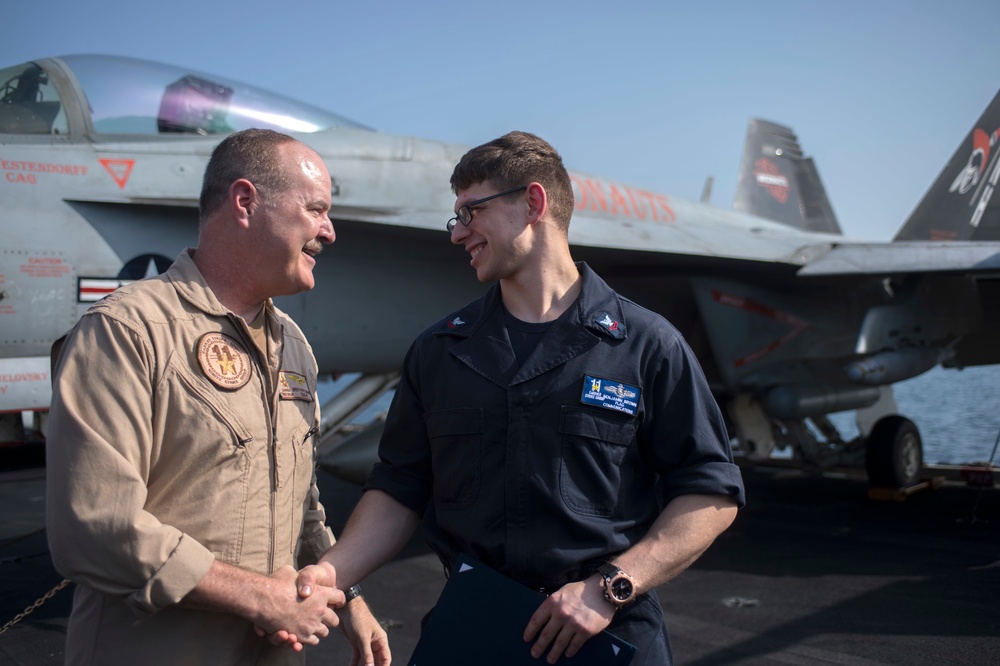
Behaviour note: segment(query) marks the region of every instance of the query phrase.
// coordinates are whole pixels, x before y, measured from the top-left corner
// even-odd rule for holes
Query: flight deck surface
[[[908,496],[902,503],[869,500],[864,479],[811,477],[795,471],[745,470],[748,506],[694,567],[659,590],[672,641],[676,664],[686,666],[821,664],[864,666],[883,664],[1000,664],[1000,492],[948,484]],[[0,468],[0,627],[62,580],[50,562],[44,531],[44,467]],[[440,563],[416,538],[397,559],[363,582],[364,596],[387,627],[395,663],[405,663],[419,636],[420,620],[434,602],[445,581]],[[72,597],[70,585],[0,637],[0,663],[28,666],[62,664],[66,624]],[[338,530],[361,493],[357,487],[320,471],[319,482],[331,526]],[[309,664],[349,664],[350,650],[342,636],[336,634],[309,651]],[[473,654],[468,664],[480,663]]]

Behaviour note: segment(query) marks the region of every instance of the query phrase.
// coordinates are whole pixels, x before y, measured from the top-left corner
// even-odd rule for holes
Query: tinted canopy
[[[82,89],[95,132],[118,134],[221,134],[253,127],[267,128],[288,132],[312,132],[335,127],[364,127],[359,124],[327,111],[242,83],[188,69],[130,58],[92,55],[75,55],[60,58],[74,74]],[[61,113],[59,96],[40,67],[33,62],[0,70],[0,106],[9,105],[12,113],[16,105],[17,122],[8,123],[0,131],[19,133],[65,133],[65,123]]]

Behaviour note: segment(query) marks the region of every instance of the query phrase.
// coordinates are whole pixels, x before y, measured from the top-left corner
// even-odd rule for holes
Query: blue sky
[[[180,0],[151,9],[147,2],[50,2],[18,2],[5,8],[5,36],[0,45],[0,67],[47,56],[87,53],[122,55],[161,61],[258,85],[330,110],[386,132],[475,145],[515,128],[534,132],[553,142],[571,168],[680,198],[698,199],[707,176],[714,176],[713,204],[730,206],[748,118],[758,117],[791,126],[817,165],[845,234],[867,240],[890,240],[1000,86],[1000,3],[995,0],[784,2],[556,2],[511,0],[503,3],[449,2],[219,2]]]

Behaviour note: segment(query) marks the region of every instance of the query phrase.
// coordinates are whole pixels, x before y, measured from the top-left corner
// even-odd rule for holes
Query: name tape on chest
[[[207,333],[199,340],[197,352],[198,360],[204,374],[217,386],[223,389],[232,390],[239,389],[247,383],[251,375],[251,363],[249,355],[241,344],[231,337],[221,333]]]
[[[637,412],[639,396],[641,392],[640,388],[601,378],[586,375],[581,398],[582,403],[620,412],[635,416]]]
[[[279,376],[279,387],[280,399],[285,400],[300,400],[310,402],[313,400],[313,395],[309,388],[308,383],[305,376],[297,373],[286,371],[280,371]]]

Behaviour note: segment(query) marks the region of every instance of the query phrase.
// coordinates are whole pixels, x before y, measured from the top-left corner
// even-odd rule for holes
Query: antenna
[[[712,176],[707,176],[700,199],[701,203],[705,204],[709,204],[711,196],[713,184],[714,180]]]

